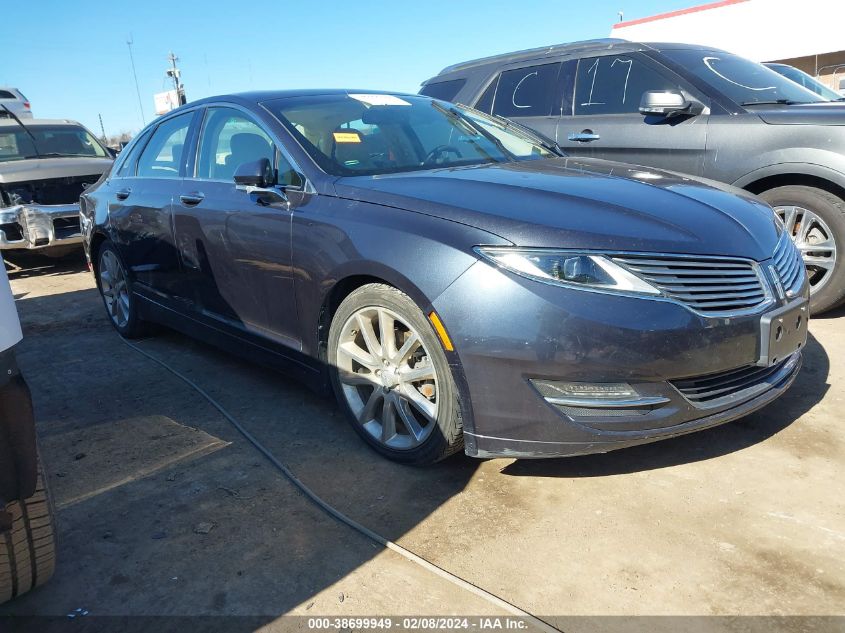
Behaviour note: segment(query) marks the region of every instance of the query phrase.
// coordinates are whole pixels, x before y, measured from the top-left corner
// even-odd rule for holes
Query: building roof
[[[693,6],[670,12],[613,24],[610,30],[610,36],[636,41],[675,41],[723,49],[757,61],[770,61],[790,59],[845,50],[845,39],[842,35],[842,21],[834,19],[840,0],[723,0]]]

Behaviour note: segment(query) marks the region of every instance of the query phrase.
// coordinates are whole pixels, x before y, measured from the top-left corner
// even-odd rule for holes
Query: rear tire
[[[39,463],[37,487],[33,496],[23,501],[15,501],[6,505],[5,510],[12,518],[11,529],[0,534],[0,604],[17,597],[47,582],[53,575],[55,566],[56,544],[55,514],[43,469]]]
[[[845,216],[845,201],[824,190],[807,186],[790,185],[775,188],[760,194],[761,198],[773,207],[782,218],[795,218],[787,228],[805,260],[811,282],[810,310],[814,314],[820,314],[835,307],[845,300]],[[815,251],[813,245],[820,246]],[[810,218],[810,223],[804,218]]]
[[[149,332],[148,324],[138,315],[137,300],[132,290],[132,283],[127,273],[126,268],[120,255],[114,246],[110,241],[103,241],[96,253],[96,281],[109,319],[115,329],[125,338],[140,338]]]
[[[368,284],[354,291],[342,302],[333,316],[328,339],[328,360],[332,383],[340,407],[344,410],[353,429],[373,448],[382,455],[397,462],[419,465],[432,464],[463,449],[463,428],[459,393],[441,343],[422,311],[407,295],[392,287],[381,284]]]

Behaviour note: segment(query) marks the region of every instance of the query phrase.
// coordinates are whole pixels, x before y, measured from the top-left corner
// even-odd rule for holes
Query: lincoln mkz
[[[139,336],[150,323],[157,322],[289,373],[318,388],[332,389],[356,432],[379,453],[405,463],[431,463],[462,449],[471,456],[549,457],[601,452],[688,433],[739,418],[773,401],[795,380],[807,334],[808,283],[801,257],[770,207],[755,196],[729,186],[665,171],[595,159],[566,157],[551,141],[512,122],[424,96],[337,90],[264,92],[210,98],[188,104],[153,122],[122,152],[112,169],[82,195],[81,213],[86,252],[111,322],[122,336]]]

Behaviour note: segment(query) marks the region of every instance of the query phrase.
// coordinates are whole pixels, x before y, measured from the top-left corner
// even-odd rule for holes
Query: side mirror
[[[693,107],[693,103],[684,96],[681,92],[672,90],[661,91],[651,90],[644,93],[641,99],[639,108],[639,112],[644,115],[660,115],[669,117],[682,114],[698,114]]]
[[[237,185],[250,187],[267,188],[275,184],[275,174],[270,160],[265,157],[258,160],[242,164],[238,166],[234,174],[234,180]]]

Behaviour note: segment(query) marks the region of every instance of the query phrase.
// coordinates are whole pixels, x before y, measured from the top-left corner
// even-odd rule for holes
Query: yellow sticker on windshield
[[[336,143],[361,143],[361,139],[358,132],[334,132],[333,136]]]

